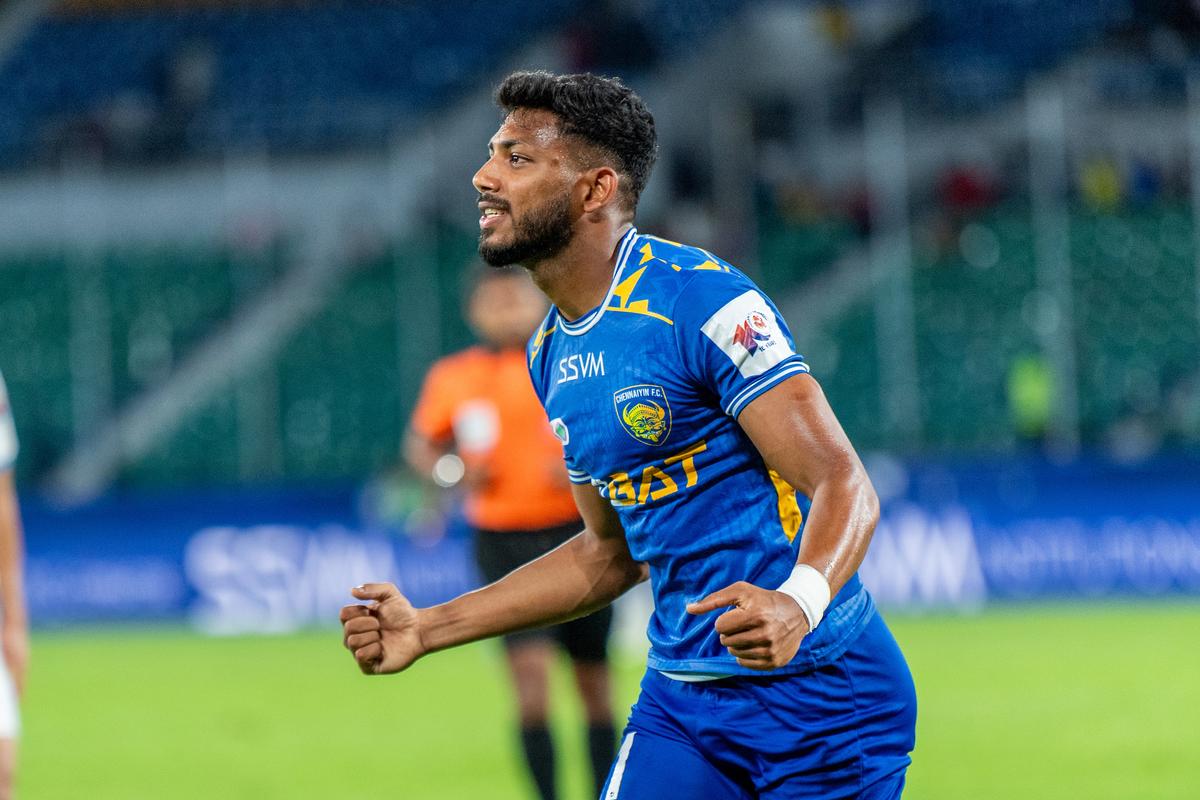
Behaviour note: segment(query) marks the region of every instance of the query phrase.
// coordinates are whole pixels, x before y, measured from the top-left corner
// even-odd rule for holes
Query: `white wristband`
[[[831,600],[831,591],[828,581],[821,572],[809,565],[801,563],[796,565],[788,578],[777,590],[794,599],[800,607],[808,621],[810,630],[814,630],[820,622]]]

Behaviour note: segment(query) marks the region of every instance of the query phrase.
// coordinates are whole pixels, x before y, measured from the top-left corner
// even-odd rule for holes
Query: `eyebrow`
[[[523,144],[522,140],[516,139],[506,139],[493,142],[488,142],[488,152],[492,154],[497,147],[504,149],[511,149],[513,146]]]

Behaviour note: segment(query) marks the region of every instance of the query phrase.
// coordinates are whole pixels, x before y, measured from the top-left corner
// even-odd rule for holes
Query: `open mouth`
[[[484,208],[479,219],[479,224],[481,229],[488,229],[496,226],[505,215],[506,217],[506,212],[500,210],[495,208]]]

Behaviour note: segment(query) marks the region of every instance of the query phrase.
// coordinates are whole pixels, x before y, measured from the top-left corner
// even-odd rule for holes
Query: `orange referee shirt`
[[[494,530],[528,530],[567,524],[579,516],[565,471],[561,443],[552,435],[543,409],[532,388],[524,351],[516,349],[501,351],[476,346],[438,360],[427,375],[410,424],[414,432],[438,442],[453,441],[457,452],[469,467],[483,468],[489,477],[482,488],[468,490],[464,508],[469,523],[479,528]]]

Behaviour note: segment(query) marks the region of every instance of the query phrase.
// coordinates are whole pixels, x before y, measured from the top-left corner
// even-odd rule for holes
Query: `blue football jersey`
[[[786,579],[794,565],[810,501],[771,471],[735,419],[755,398],[787,378],[809,373],[775,305],[741,272],[706,251],[630,231],[620,241],[615,272],[606,300],[584,316],[569,323],[553,308],[528,345],[530,372],[554,433],[562,441],[570,480],[595,485],[619,513],[633,558],[648,563],[655,608],[648,628],[650,668],[681,673],[764,674],[741,667],[720,644],[713,622],[723,610],[695,617],[684,606],[741,579],[772,590]],[[799,672],[838,657],[870,619],[875,608],[856,576],[837,594],[818,629],[807,637],[795,659],[778,672]]]

